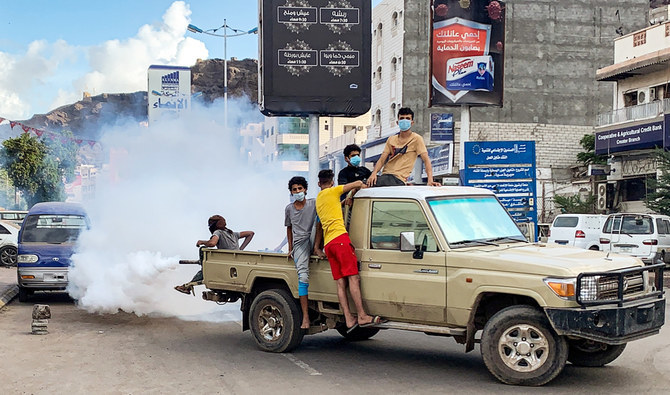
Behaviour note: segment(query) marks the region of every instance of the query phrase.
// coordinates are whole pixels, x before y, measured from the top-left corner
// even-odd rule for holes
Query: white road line
[[[280,354],[292,362],[296,365],[301,368],[307,372],[312,376],[321,376],[322,374],[310,366],[306,363],[291,354],[287,354],[283,353],[285,354]]]

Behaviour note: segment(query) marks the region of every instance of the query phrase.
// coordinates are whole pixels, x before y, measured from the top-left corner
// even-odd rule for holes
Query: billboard
[[[453,114],[447,113],[433,113],[429,115],[431,120],[430,125],[430,141],[437,142],[447,141],[448,142],[453,142],[454,138],[454,129]]]
[[[359,116],[369,111],[371,99],[371,2],[367,0],[259,0],[260,15],[259,44],[260,52],[259,105],[263,114],[269,116],[304,116],[310,114],[337,116]]]
[[[189,67],[151,65],[148,70],[148,118],[149,124],[157,121],[163,117],[170,116],[174,117],[178,116],[181,112],[189,110],[191,105],[191,71]]]
[[[502,106],[503,98],[505,26],[505,5],[503,1],[489,0],[434,0],[432,10],[431,75],[431,106],[454,106],[463,104],[488,106]]]
[[[428,148],[428,154],[431,164],[432,171],[434,176],[448,175],[452,173],[453,155],[453,143],[448,143],[443,145],[431,148]],[[422,164],[422,178],[427,178],[427,172],[426,174],[425,164]]]
[[[465,142],[465,185],[489,189],[493,191],[517,223],[526,223],[531,222],[537,225],[536,197],[536,174],[535,141],[479,141],[479,142]]]

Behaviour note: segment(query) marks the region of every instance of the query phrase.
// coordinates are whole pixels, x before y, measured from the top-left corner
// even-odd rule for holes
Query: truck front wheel
[[[484,326],[481,342],[481,351],[484,362],[488,369],[497,379],[506,384],[536,386],[546,384],[557,376],[565,366],[568,354],[568,347],[565,339],[555,333],[543,312],[530,306],[513,306],[504,309],[495,314]]]
[[[264,351],[281,353],[290,351],[299,345],[304,335],[300,328],[301,322],[300,312],[297,304],[287,291],[280,289],[263,291],[255,297],[250,308],[249,321],[249,326],[259,348]]]
[[[621,355],[627,344],[619,345],[610,345],[599,342],[583,339],[579,339],[569,342],[569,350],[568,361],[577,366],[592,367],[601,367],[613,361]]]

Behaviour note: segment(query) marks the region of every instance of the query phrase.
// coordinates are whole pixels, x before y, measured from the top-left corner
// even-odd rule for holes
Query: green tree
[[[657,168],[661,171],[657,179],[648,178],[648,189],[653,192],[648,193],[646,199],[646,206],[653,211],[665,215],[670,215],[670,153],[661,149],[656,149],[653,154],[654,157],[657,163]]]
[[[595,213],[595,207],[596,199],[595,195],[591,194],[588,195],[585,200],[578,194],[567,196],[555,195],[554,200],[556,207],[560,209],[561,213],[580,214],[588,214]]]
[[[587,166],[590,164],[607,164],[607,159],[606,155],[599,155],[595,154],[595,134],[585,134],[580,141],[580,144],[585,151],[577,153],[577,161],[582,163],[583,165]]]
[[[25,133],[18,137],[5,140],[0,151],[0,159],[3,167],[6,171],[10,180],[24,195],[29,206],[41,201],[61,201],[65,198],[63,183],[63,179],[72,178],[74,174],[74,169],[76,162],[76,147],[70,133],[65,133],[59,141],[47,143]]]

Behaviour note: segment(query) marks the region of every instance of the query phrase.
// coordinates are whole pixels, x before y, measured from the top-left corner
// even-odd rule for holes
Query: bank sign
[[[595,150],[595,154],[608,154],[617,152],[660,147],[670,148],[670,114],[666,114],[664,119],[660,119],[650,122],[631,126],[627,126],[616,129],[598,132],[596,133]]]
[[[531,222],[537,225],[536,197],[536,166],[535,141],[481,141],[481,142],[465,142],[465,185],[492,190],[517,223],[526,223]]]

